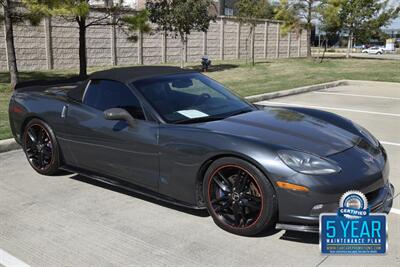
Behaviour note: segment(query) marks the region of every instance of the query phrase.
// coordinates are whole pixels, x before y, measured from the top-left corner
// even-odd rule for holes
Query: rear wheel
[[[218,226],[225,230],[235,234],[247,236],[255,235],[275,225],[277,211],[276,194],[269,181],[261,171],[251,164],[240,159],[234,158],[224,158],[218,160],[211,164],[204,177],[204,194],[209,212]]]
[[[33,119],[29,121],[24,130],[23,141],[23,148],[27,158],[31,166],[39,173],[45,175],[50,175],[55,174],[58,170],[60,165],[59,152],[58,144],[54,134],[48,124],[41,120],[37,119]]]

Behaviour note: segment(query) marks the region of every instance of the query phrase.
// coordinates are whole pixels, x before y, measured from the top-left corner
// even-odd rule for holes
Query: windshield
[[[134,87],[138,89],[165,121],[169,123],[188,123],[215,120],[246,112],[253,111],[253,107],[230,92],[220,84],[205,76],[197,73],[187,74],[168,75],[157,78],[146,79],[133,82]]]

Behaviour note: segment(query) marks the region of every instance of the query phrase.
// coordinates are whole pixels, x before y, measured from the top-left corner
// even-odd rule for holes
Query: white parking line
[[[400,117],[400,114],[390,113],[377,112],[361,110],[351,109],[341,108],[327,107],[323,106],[305,105],[296,104],[280,102],[263,101],[260,103],[264,103],[282,105],[294,106],[303,107],[313,108],[322,109],[334,110],[343,111],[354,112],[361,113],[378,115],[391,116]]]
[[[388,142],[384,141],[380,141],[381,144],[387,145],[400,146],[400,144],[398,143]]]
[[[387,99],[396,100],[400,100],[400,98],[398,97],[393,97],[377,96],[365,95],[355,94],[343,93],[327,92],[317,91],[312,93],[318,94],[335,95],[349,96],[360,97],[370,98]]]
[[[390,212],[395,214],[400,215],[400,210],[395,208],[391,208],[391,211]]]
[[[22,261],[16,258],[7,252],[1,249],[0,250],[0,264],[5,266],[6,267],[30,267],[29,265]]]

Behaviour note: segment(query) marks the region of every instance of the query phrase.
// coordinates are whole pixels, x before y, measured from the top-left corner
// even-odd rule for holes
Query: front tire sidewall
[[[260,170],[250,163],[240,159],[231,157],[233,158],[225,158],[219,159],[212,163],[204,175],[203,186],[203,195],[207,205],[207,208],[215,223],[221,228],[231,233],[246,236],[254,236],[267,229],[271,228],[275,225],[277,212],[277,207],[276,194],[271,184],[264,174]],[[241,228],[233,227],[222,222],[218,217],[210,203],[209,194],[209,188],[212,177],[211,176],[217,169],[222,167],[225,165],[236,165],[244,169],[254,177],[259,188],[263,203],[261,213],[256,222],[249,226]]]
[[[54,133],[50,127],[47,123],[39,119],[31,119],[25,127],[23,134],[23,149],[27,158],[28,161],[33,169],[39,173],[43,175],[51,175],[56,174],[59,170],[60,162],[59,151],[59,147]],[[28,138],[27,132],[28,130],[32,125],[38,125],[45,129],[51,140],[52,144],[53,155],[51,156],[53,157],[49,167],[43,170],[36,167],[30,161],[26,152],[26,138]]]

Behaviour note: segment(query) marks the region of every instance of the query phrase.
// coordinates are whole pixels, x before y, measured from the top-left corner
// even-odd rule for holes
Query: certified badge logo
[[[347,191],[340,199],[337,214],[333,213],[320,214],[320,244],[321,252],[325,254],[381,254],[386,253],[387,247],[387,233],[386,214],[370,214],[367,199],[363,193],[358,191]]]
[[[364,194],[358,191],[348,191],[342,196],[339,202],[339,206],[338,213],[341,216],[343,216],[349,219],[357,219],[363,216],[365,216],[369,215],[368,202]]]

